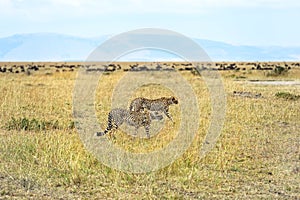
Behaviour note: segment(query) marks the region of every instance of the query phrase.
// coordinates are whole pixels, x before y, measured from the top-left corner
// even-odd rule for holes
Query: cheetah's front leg
[[[166,108],[164,112],[167,117],[174,123],[175,123],[172,118],[170,114],[168,108],[167,110]]]
[[[145,126],[145,131],[148,139],[150,139],[150,126]]]

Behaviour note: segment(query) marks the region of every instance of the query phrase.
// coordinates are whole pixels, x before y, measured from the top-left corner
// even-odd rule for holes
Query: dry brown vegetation
[[[152,199],[156,198],[201,199],[300,199],[300,194],[300,114],[300,67],[294,63],[264,63],[259,65],[264,67],[268,65],[281,66],[287,70],[283,73],[272,70],[251,69],[258,66],[258,63],[236,63],[240,69],[219,70],[222,76],[227,97],[225,124],[215,147],[203,159],[198,156],[209,125],[211,112],[209,93],[204,81],[189,65],[178,63],[168,63],[168,67],[174,67],[191,85],[197,97],[199,110],[201,114],[199,121],[199,127],[192,145],[182,156],[169,166],[154,172],[141,174],[127,173],[112,169],[104,165],[85,149],[76,130],[72,113],[72,96],[78,68],[82,63],[0,63],[1,68],[12,68],[14,72],[19,64],[24,66],[24,73],[14,73],[10,72],[0,73],[0,199],[104,199],[108,198],[125,199]],[[180,104],[169,108],[176,124],[166,120],[163,129],[155,136],[150,139],[138,139],[134,140],[120,129],[107,136],[114,144],[133,152],[148,152],[165,147],[176,135],[180,121]],[[104,74],[97,90],[95,106],[97,117],[102,128],[105,128],[111,104],[112,91],[120,79],[125,73],[137,73],[115,69]],[[152,98],[174,95],[170,90],[158,85],[150,85],[138,89],[130,99],[140,96]],[[256,83],[259,81],[288,81],[296,84],[270,84]],[[137,63],[117,63],[124,69],[129,69]],[[40,66],[38,71],[33,69],[28,74],[25,69],[29,66]],[[139,66],[150,65],[157,67],[157,64],[140,63]],[[251,98],[260,93],[259,98]]]

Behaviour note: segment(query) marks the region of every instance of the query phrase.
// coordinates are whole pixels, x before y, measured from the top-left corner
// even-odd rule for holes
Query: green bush
[[[288,100],[296,100],[300,99],[300,95],[296,95],[286,92],[278,92],[274,95],[278,98],[282,98]]]
[[[10,120],[5,123],[5,128],[8,130],[16,130],[35,131],[49,130],[58,129],[73,129],[74,127],[74,123],[72,122],[71,121],[67,127],[60,126],[58,120],[52,121],[40,120],[33,118],[35,119],[29,119],[25,117],[21,118],[16,118],[12,117]]]
[[[266,76],[277,76],[284,75],[288,73],[288,69],[284,67],[280,66],[276,66],[273,71],[267,73]]]

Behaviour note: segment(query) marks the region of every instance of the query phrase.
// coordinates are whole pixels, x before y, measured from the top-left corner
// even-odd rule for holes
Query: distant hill
[[[0,38],[0,61],[84,61],[93,50],[107,39],[110,37],[108,36],[103,36],[96,38],[84,38],[66,35],[51,33],[34,33],[32,34],[19,34],[8,37]],[[287,47],[271,46],[267,47],[247,46],[240,45],[242,46],[233,45],[221,42],[199,39],[194,39],[207,53],[213,61],[300,61],[300,47]],[[159,60],[163,61],[168,60],[179,60],[179,58],[165,52],[145,50],[124,57],[121,59],[128,61],[152,61]]]
[[[106,39],[102,37],[95,39],[89,39],[65,35],[49,33],[38,33],[36,34],[29,34],[15,35],[8,37],[4,38],[0,38],[0,60],[3,61],[70,61],[85,60],[88,54],[102,42]]]

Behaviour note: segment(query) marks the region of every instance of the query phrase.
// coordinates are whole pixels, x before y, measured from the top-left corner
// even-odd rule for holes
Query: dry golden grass
[[[199,199],[298,199],[300,192],[299,166],[300,100],[292,100],[276,97],[275,93],[284,92],[300,96],[300,86],[251,84],[246,81],[255,79],[266,80],[300,80],[300,70],[296,68],[284,76],[270,77],[259,71],[232,72],[232,71],[221,72],[227,96],[226,117],[222,132],[214,149],[203,158],[199,159],[199,152],[209,126],[211,111],[209,93],[201,77],[193,75],[189,72],[180,72],[191,85],[197,97],[199,110],[201,114],[199,121],[199,128],[191,147],[173,164],[154,172],[142,174],[133,174],[117,171],[102,164],[85,149],[73,124],[72,107],[72,96],[77,72],[53,73],[40,71],[29,76],[21,74],[0,74],[0,183],[0,198],[33,199],[104,199],[108,198],[127,199],[151,199],[158,198]],[[118,146],[132,152],[147,152],[165,147],[174,138],[181,120],[179,116],[180,105],[171,105],[171,113],[174,118],[175,126],[167,119],[161,132],[151,139],[133,139],[121,130],[114,131],[114,137],[105,135]],[[116,72],[102,77],[97,92],[95,106],[99,122],[102,128],[106,127],[108,113],[111,107],[112,92],[124,72]],[[138,89],[130,99],[140,96],[153,98],[172,95],[172,91],[156,85],[150,85]],[[233,91],[245,91],[262,94],[262,98],[246,98],[232,95]],[[26,124],[30,130],[8,128],[8,123],[22,123],[22,118],[24,123],[34,120],[40,123]],[[43,123],[58,123],[57,126],[41,127]],[[21,119],[15,122],[11,118]]]

